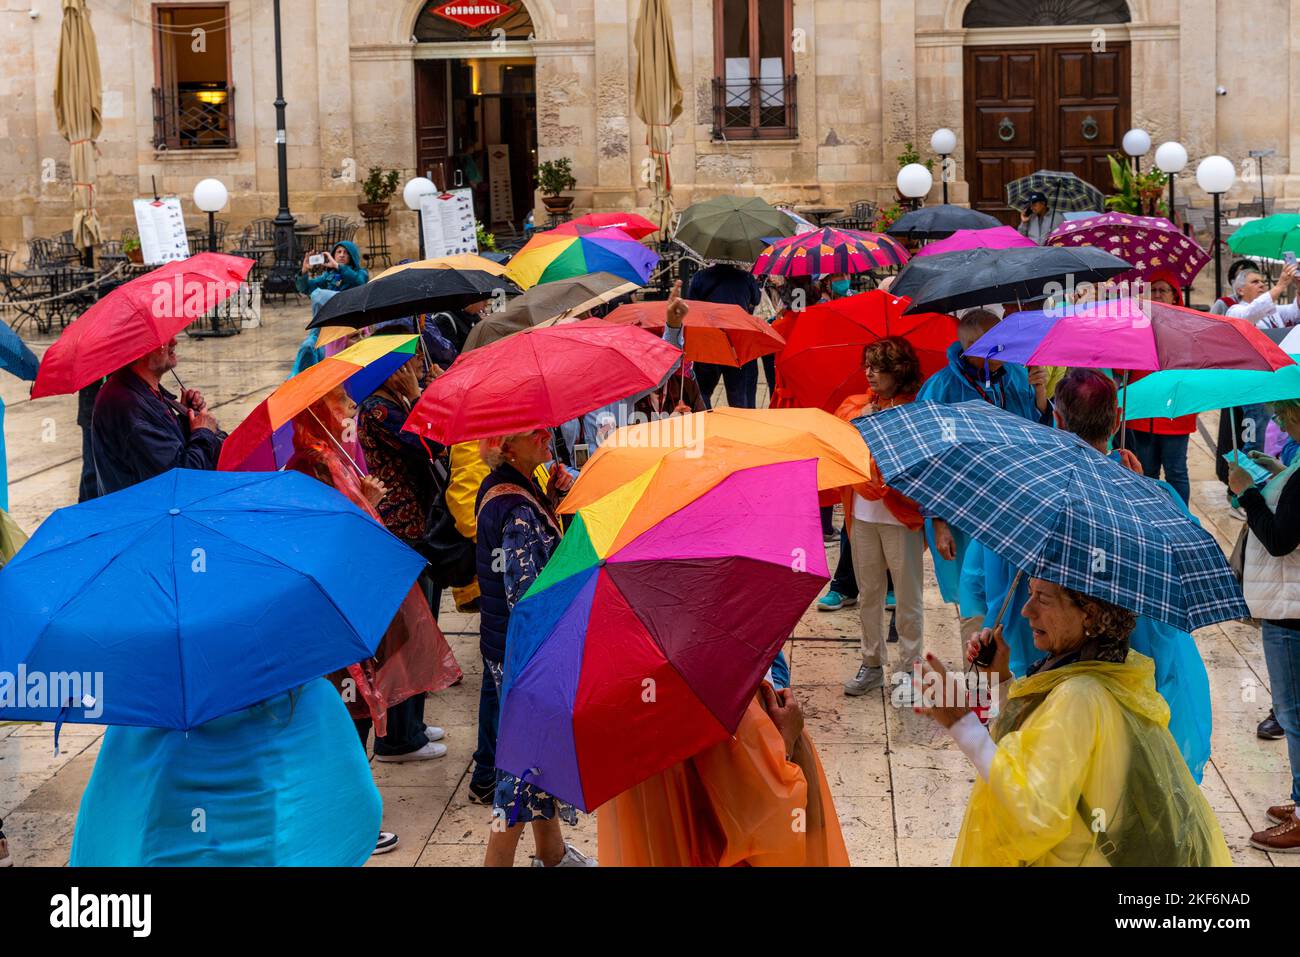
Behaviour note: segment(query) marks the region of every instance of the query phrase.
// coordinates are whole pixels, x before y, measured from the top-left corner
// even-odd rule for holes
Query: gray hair
[[[1232,283],[1232,289],[1235,296],[1239,296],[1250,276],[1255,275],[1262,275],[1257,269],[1249,268],[1241,269],[1233,278]]]

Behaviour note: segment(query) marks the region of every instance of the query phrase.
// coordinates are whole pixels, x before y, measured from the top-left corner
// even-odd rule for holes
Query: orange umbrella
[[[685,300],[689,310],[683,322],[685,333],[685,357],[692,361],[738,367],[758,357],[780,351],[786,341],[765,322],[735,305]],[[663,330],[667,307],[667,301],[647,301],[619,306],[606,317],[605,321],[618,324],[632,324],[651,330]]]

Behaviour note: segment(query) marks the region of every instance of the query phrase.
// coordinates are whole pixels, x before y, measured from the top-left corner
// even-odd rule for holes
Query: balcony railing
[[[197,89],[153,89],[154,119],[154,146],[158,149],[232,148],[236,146],[234,112],[234,87]]]
[[[722,138],[735,139],[793,138],[797,136],[797,116],[796,101],[797,79],[794,75],[783,78],[759,77],[738,80],[717,78],[713,80],[714,134]]]

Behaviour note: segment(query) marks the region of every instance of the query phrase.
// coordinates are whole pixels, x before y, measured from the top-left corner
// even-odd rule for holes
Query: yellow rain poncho
[[[996,746],[987,781],[977,776],[954,855],[954,866],[1222,866],[1232,864],[1220,827],[1167,730],[1169,708],[1155,689],[1153,660],[1130,650],[1124,663],[1084,661],[1035,674],[1012,683],[1006,705],[991,729]]]

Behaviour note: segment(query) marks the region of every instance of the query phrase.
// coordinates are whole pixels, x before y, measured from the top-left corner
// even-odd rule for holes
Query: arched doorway
[[[531,53],[534,26],[526,8],[517,0],[429,3],[420,10],[411,33],[415,40],[415,125],[417,170],[443,189],[461,187],[473,190],[477,219],[491,227],[511,226],[517,230],[533,206],[533,177],[536,167],[537,132],[534,59]]]
[[[1131,66],[1129,43],[1117,36],[1132,17],[1126,0],[974,0],[964,10],[962,24],[967,32],[964,52],[966,156],[971,205],[1014,224],[1020,212],[1006,207],[1004,184],[1042,168],[1070,171],[1107,192],[1113,189],[1107,156],[1121,151],[1121,140],[1130,123]]]

